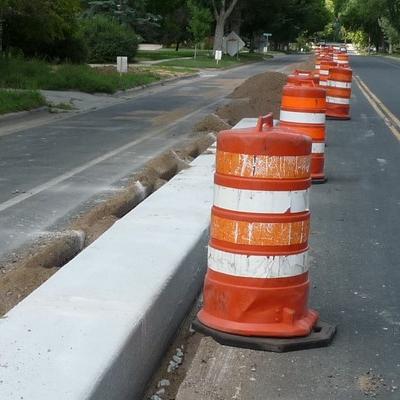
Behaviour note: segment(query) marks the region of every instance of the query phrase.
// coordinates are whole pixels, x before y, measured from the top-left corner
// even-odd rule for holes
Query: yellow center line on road
[[[361,91],[374,109],[378,114],[378,115],[382,117],[384,121],[396,138],[400,141],[400,121],[385,105],[368,87],[357,74],[354,78]]]

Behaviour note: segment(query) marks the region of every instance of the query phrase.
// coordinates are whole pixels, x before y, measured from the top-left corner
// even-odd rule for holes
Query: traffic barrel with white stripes
[[[285,351],[308,347],[310,334],[320,330],[315,328],[319,316],[317,312],[308,308],[310,282],[307,259],[310,224],[309,197],[311,140],[303,135],[294,134],[285,129],[273,127],[272,114],[260,118],[256,128],[228,130],[219,133],[217,143],[214,203],[212,210],[207,272],[204,285],[204,304],[193,324],[195,329],[212,337],[223,344],[274,351]],[[323,335],[329,342],[334,333],[332,329]],[[322,340],[317,340],[317,347],[324,345]]]
[[[285,129],[273,127],[273,120],[271,115],[260,119],[256,129],[222,131],[218,136],[216,163],[214,204],[212,211],[207,273],[204,288],[204,305],[197,317],[203,324],[214,329],[239,335],[287,337],[308,335],[318,318],[317,312],[308,309],[309,280],[307,259],[310,218],[309,203],[311,140],[305,136],[291,133]]]
[[[350,102],[352,90],[351,88],[352,84],[352,70],[348,68],[343,68],[337,67],[332,69],[331,67],[326,92],[326,116],[330,118],[347,120],[350,119]]]
[[[320,66],[320,71],[319,69],[320,78],[319,85],[324,88],[327,86],[329,77],[329,70],[332,68],[336,67],[337,65],[335,62],[326,60],[322,60]]]
[[[348,68],[349,66],[349,56],[347,53],[339,52],[335,52],[333,56],[333,60],[339,67]]]
[[[315,69],[319,72],[320,68],[320,65],[322,61],[329,61],[331,60],[327,57],[323,55],[319,55],[321,56],[316,57],[315,65]]]
[[[308,136],[312,139],[312,153],[311,176],[314,183],[324,183],[326,179],[324,171],[325,157],[326,123],[326,90],[319,87],[305,87],[300,85],[290,84],[286,84],[283,89],[280,116],[280,126]]]

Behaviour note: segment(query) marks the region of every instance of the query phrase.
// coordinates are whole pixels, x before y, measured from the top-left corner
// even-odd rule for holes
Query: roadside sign
[[[124,56],[119,56],[121,57],[117,57],[117,72],[121,73],[127,73],[128,71],[128,57]]]
[[[216,50],[215,53],[215,60],[217,61],[217,65],[218,63],[222,58],[222,50]]]

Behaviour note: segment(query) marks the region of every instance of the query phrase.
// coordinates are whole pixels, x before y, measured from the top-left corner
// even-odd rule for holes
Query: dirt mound
[[[250,78],[232,92],[230,98],[236,99],[226,106],[220,107],[216,114],[233,126],[243,118],[257,117],[268,113],[273,112],[275,118],[279,118],[279,112],[282,93],[282,89],[285,84],[287,79],[287,75],[277,72],[266,72]]]
[[[249,99],[237,99],[239,100],[234,100],[228,104],[218,108],[216,112],[220,118],[221,118],[231,125],[236,125],[241,119],[246,118],[258,117],[260,115],[255,108],[250,105]]]
[[[195,125],[194,130],[196,132],[218,132],[222,130],[230,129],[232,125],[229,125],[229,121],[223,121],[224,117],[220,115],[211,114],[205,117],[205,118]]]

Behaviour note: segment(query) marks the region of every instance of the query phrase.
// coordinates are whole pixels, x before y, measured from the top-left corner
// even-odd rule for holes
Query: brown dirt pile
[[[210,114],[203,119],[194,126],[194,131],[197,132],[218,132],[222,130],[230,129],[232,125],[229,125],[229,121],[227,122],[226,123],[227,118],[214,114]]]
[[[279,118],[279,112],[283,86],[285,85],[287,78],[285,74],[277,72],[266,72],[250,78],[237,88],[234,91],[230,96],[234,100],[229,104],[219,108],[216,113],[231,125],[235,124],[243,118],[257,117],[268,113],[273,112],[275,118]]]

